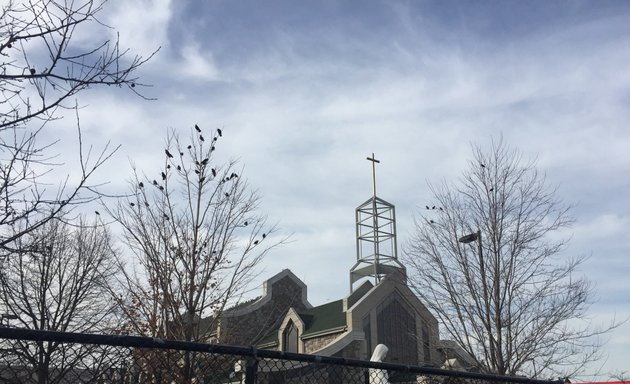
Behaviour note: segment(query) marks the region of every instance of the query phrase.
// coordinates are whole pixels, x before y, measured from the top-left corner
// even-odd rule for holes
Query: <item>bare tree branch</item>
[[[235,161],[221,165],[214,162],[214,151],[221,138],[221,130],[206,133],[197,127],[191,131],[190,141],[183,142],[175,132],[170,133],[162,150],[164,160],[160,166],[141,176],[135,170],[130,196],[120,201],[117,207],[107,211],[123,227],[124,241],[139,266],[136,270],[125,269],[120,282],[126,287],[127,296],[120,299],[122,309],[127,317],[127,328],[123,332],[190,341],[209,342],[215,330],[217,318],[226,306],[241,295],[257,272],[257,266],[268,251],[284,241],[275,237],[276,225],[268,225],[265,217],[257,213],[260,199],[257,193],[250,190],[242,174],[242,169],[237,170]],[[187,360],[180,377],[190,377],[191,361]]]
[[[62,117],[61,109],[78,111],[77,94],[90,87],[106,85],[125,86],[138,95],[136,70],[150,58],[129,57],[129,51],[121,51],[117,41],[80,42],[74,37],[90,24],[109,29],[96,18],[106,2],[91,0],[69,1],[47,0],[11,0],[2,4],[0,22],[0,250],[3,255],[19,251],[15,243],[23,236],[44,225],[63,211],[67,212],[74,206],[94,200],[99,195],[94,193],[96,185],[89,185],[88,180],[116,150],[107,143],[100,152],[84,146],[77,114],[79,154],[76,179],[69,176],[53,187],[44,185],[43,178],[63,165],[55,154],[51,154],[57,142],[40,142],[41,135],[47,124]]]
[[[59,220],[52,220],[18,239],[19,252],[11,257],[4,258],[0,275],[0,306],[4,317],[12,318],[12,325],[27,329],[75,332],[106,332],[112,328],[116,305],[110,294],[110,286],[117,270],[109,232],[95,223],[90,225],[81,219],[74,227]],[[86,363],[85,359],[92,354],[93,347],[77,347],[71,352],[63,350],[64,346],[55,342],[39,342],[34,349],[32,343],[17,341],[9,348],[19,357],[17,362],[20,367],[30,367],[36,373],[40,383],[51,383],[64,382],[63,378],[66,372]],[[54,365],[55,371],[48,371]]]
[[[472,356],[481,371],[502,374],[525,374],[531,377],[549,375],[568,377],[582,370],[586,363],[599,358],[600,336],[617,325],[613,322],[608,326],[594,326],[588,317],[592,285],[578,270],[585,258],[581,256],[568,258],[559,257],[567,242],[555,234],[571,225],[570,207],[557,198],[555,189],[548,187],[544,176],[537,171],[535,163],[524,161],[518,153],[499,140],[487,154],[478,147],[473,148],[473,159],[457,185],[430,186],[437,208],[416,219],[414,236],[406,245],[405,259],[410,267],[410,281],[415,291],[431,308],[442,324],[444,332]],[[470,245],[458,241],[463,235],[472,234]]]

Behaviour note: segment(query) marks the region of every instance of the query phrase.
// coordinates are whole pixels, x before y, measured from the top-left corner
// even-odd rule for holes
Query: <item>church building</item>
[[[385,362],[415,365],[470,367],[470,358],[452,342],[440,340],[437,320],[411,290],[407,284],[405,267],[399,261],[397,252],[395,206],[376,196],[374,168],[375,159],[372,155],[373,189],[372,197],[356,208],[356,261],[349,271],[349,293],[340,299],[314,307],[308,302],[306,285],[289,270],[285,269],[263,283],[263,296],[227,310],[222,314],[214,335],[219,343],[255,346],[266,349],[359,359],[369,359],[376,344],[385,344],[389,349]]]

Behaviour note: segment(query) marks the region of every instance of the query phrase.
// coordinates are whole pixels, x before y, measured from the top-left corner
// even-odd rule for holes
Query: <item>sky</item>
[[[208,130],[221,127],[225,133],[217,154],[225,159],[238,159],[250,184],[262,194],[261,212],[281,228],[277,236],[291,235],[291,241],[267,256],[260,282],[287,267],[308,285],[308,299],[315,306],[347,295],[349,287],[348,272],[355,260],[354,209],[371,196],[371,165],[365,158],[373,153],[381,162],[376,166],[378,195],[396,206],[399,250],[413,232],[413,219],[431,199],[427,183],[456,182],[471,156],[471,142],[485,148],[498,136],[536,162],[561,199],[574,206],[575,223],[568,234],[572,237],[565,255],[589,255],[582,269],[597,288],[590,313],[595,323],[630,318],[630,126],[630,3],[618,1],[456,1],[273,1],[109,0],[101,14],[101,22],[112,27],[104,35],[119,33],[122,46],[144,55],[161,49],[140,71],[143,93],[155,101],[143,101],[129,92],[97,89],[80,94],[81,124],[85,140],[98,146],[108,141],[122,147],[95,177],[108,183],[105,188],[113,193],[127,189],[132,163],[141,169],[163,158],[164,139],[170,128],[186,135],[195,123]],[[616,373],[630,370],[630,321],[611,332],[604,350],[608,358],[588,372]],[[72,146],[75,123],[70,118],[52,127],[49,134],[62,139],[60,145]],[[94,25],[75,34],[78,45],[104,38],[102,26]]]

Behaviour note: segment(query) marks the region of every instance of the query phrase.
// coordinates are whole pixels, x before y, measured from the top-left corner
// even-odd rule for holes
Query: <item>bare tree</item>
[[[50,148],[56,143],[37,141],[47,123],[63,117],[63,110],[78,108],[75,98],[81,91],[95,86],[108,85],[127,87],[137,94],[139,85],[134,73],[148,60],[139,56],[129,57],[129,52],[120,49],[118,41],[103,40],[90,43],[77,41],[76,37],[89,25],[100,26],[106,33],[108,28],[97,19],[105,2],[92,0],[68,1],[46,0],[9,1],[3,3],[0,13],[0,130],[0,154],[2,162],[0,169],[0,248],[6,252],[15,252],[14,240],[44,224],[63,210],[68,211],[74,204],[89,198],[84,194],[94,186],[87,185],[87,178],[113,153],[107,147],[96,156],[89,150],[80,149],[79,163],[80,172],[75,181],[68,179],[56,188],[46,188],[41,182],[43,176],[60,166]],[[79,145],[82,141],[79,133]]]
[[[11,325],[27,329],[76,332],[105,332],[113,327],[112,319],[117,305],[110,295],[110,286],[117,268],[109,231],[96,223],[89,224],[81,219],[75,227],[56,219],[18,239],[20,252],[3,259],[0,277],[0,306],[3,311],[3,317],[10,319]],[[39,383],[63,382],[66,375],[75,373],[82,367],[93,363],[96,358],[92,353],[95,348],[87,346],[69,346],[54,342],[34,342],[20,340],[12,342],[10,350],[15,369],[28,371],[32,369]]]
[[[592,289],[591,284],[578,270],[585,257],[565,257],[561,252],[567,243],[562,231],[572,223],[569,208],[557,196],[555,189],[548,187],[544,174],[539,173],[534,162],[524,161],[518,152],[507,147],[502,141],[494,142],[488,153],[474,146],[473,158],[457,185],[446,184],[430,187],[435,199],[416,220],[415,233],[406,245],[405,259],[410,267],[410,282],[418,296],[429,306],[442,323],[444,332],[453,339],[471,356],[482,371],[500,374],[555,375],[570,376],[598,357],[599,337],[606,329],[593,327],[587,316]]]
[[[627,371],[622,371],[620,370],[609,374],[611,378],[616,380],[621,383],[629,383],[630,381],[630,376]]]
[[[103,25],[97,17],[106,1],[85,0],[75,1],[51,0],[11,0],[2,7],[0,18],[0,55],[3,61],[0,76],[0,92],[2,96],[0,115],[0,131],[37,119],[44,123],[56,118],[58,109],[73,108],[72,97],[81,91],[96,85],[126,86],[136,93],[137,80],[134,72],[149,59],[138,56],[127,58],[129,51],[120,49],[119,42],[105,39],[85,47],[75,41],[75,33],[81,33],[83,28],[91,24]]]
[[[256,272],[256,268],[267,251],[278,243],[273,237],[275,226],[267,226],[265,217],[258,214],[259,196],[255,191],[251,191],[234,161],[223,165],[215,164],[214,153],[223,133],[220,129],[206,133],[196,125],[189,142],[182,142],[176,133],[171,131],[162,150],[164,161],[149,173],[140,175],[136,171],[130,196],[109,212],[123,228],[124,240],[139,268],[134,273],[127,271],[124,282],[128,292],[123,308],[126,312],[130,327],[127,331],[139,334],[190,341],[209,341],[215,329],[217,318],[226,305],[241,296]],[[191,364],[187,357],[181,378],[190,377]]]

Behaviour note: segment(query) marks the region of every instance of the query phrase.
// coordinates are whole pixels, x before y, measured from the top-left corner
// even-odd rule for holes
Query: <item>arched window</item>
[[[387,361],[402,364],[414,364],[418,364],[417,338],[416,331],[416,321],[414,311],[396,291],[377,306],[377,343],[384,344],[390,349],[387,355]]]
[[[291,352],[298,353],[298,329],[292,321],[289,321],[283,333],[283,342],[284,348],[282,349],[286,352]]]

